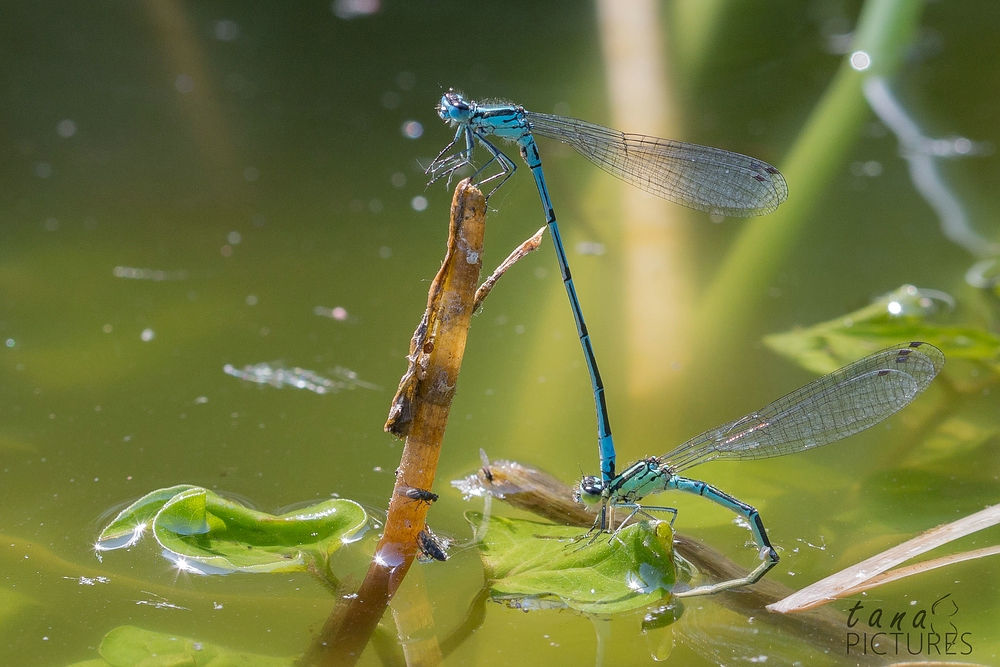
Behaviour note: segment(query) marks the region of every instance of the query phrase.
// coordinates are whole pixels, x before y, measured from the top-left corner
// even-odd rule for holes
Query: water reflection
[[[977,257],[1000,254],[1000,244],[994,243],[975,231],[962,202],[942,177],[938,164],[940,160],[991,154],[993,148],[985,142],[974,142],[964,137],[935,139],[925,136],[919,126],[892,92],[889,82],[882,76],[873,76],[864,82],[864,94],[871,108],[896,136],[900,145],[900,154],[908,163],[912,182],[918,192],[934,210],[938,216],[942,234]]]
[[[341,367],[331,368],[331,374],[338,379],[330,379],[310,370],[296,367],[290,369],[262,362],[257,364],[237,368],[230,364],[224,366],[223,371],[227,374],[240,379],[259,384],[267,384],[276,388],[289,387],[308,390],[318,394],[335,393],[345,389],[362,388],[372,390],[380,390],[379,386],[360,379],[356,372]]]

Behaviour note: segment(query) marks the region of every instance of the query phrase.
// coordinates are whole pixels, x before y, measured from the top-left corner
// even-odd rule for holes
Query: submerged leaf
[[[957,390],[964,392],[976,390],[1000,377],[1000,338],[986,330],[968,326],[952,326],[935,323],[931,319],[941,298],[939,293],[905,285],[864,308],[840,317],[802,329],[766,336],[763,341],[770,349],[807,369],[820,374],[829,373],[858,358],[902,341],[924,341],[939,347],[950,361],[944,372]]]
[[[101,534],[98,541],[98,550],[108,550],[131,546],[149,529],[165,551],[164,555],[184,569],[204,573],[301,571],[315,565],[325,568],[327,557],[367,525],[367,515],[360,505],[347,499],[332,499],[277,516],[253,510],[201,487],[181,485],[150,493],[123,510]]]
[[[492,517],[484,527],[481,514],[470,512],[465,514],[477,534],[484,534],[479,546],[492,597],[521,608],[566,607],[589,613],[612,614],[645,607],[669,595],[675,580],[671,530],[668,523],[639,522],[623,529],[614,540],[604,536],[591,543],[583,539],[579,528],[553,525],[524,520]]]
[[[11,627],[9,622],[29,607],[34,606],[40,606],[40,602],[24,594],[7,587],[2,587],[0,590],[0,626],[7,627]]]
[[[983,448],[996,440],[1000,429],[995,423],[980,424],[967,417],[954,416],[946,419],[938,424],[917,448],[907,454],[901,463],[906,466],[930,468],[936,466],[942,469],[949,469],[941,462],[958,457],[967,457],[977,450]],[[963,462],[967,464],[972,459],[962,458]],[[992,414],[984,417],[994,418]]]
[[[280,658],[240,652],[179,636],[149,631],[133,626],[121,626],[110,631],[104,638],[98,651],[106,663],[114,667],[290,667],[295,663],[295,658]]]

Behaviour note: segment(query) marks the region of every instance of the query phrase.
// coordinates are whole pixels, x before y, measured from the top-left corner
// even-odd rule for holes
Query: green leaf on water
[[[818,374],[826,374],[875,351],[907,341],[924,341],[939,347],[948,359],[944,372],[955,389],[962,392],[978,391],[986,384],[1000,379],[1000,338],[983,328],[939,324],[931,321],[940,302],[938,294],[905,285],[862,309],[810,327],[766,336],[763,343],[775,352]]]
[[[149,527],[156,515],[166,503],[179,494],[190,489],[197,488],[191,485],[179,485],[157,490],[147,494],[124,509],[116,516],[114,520],[103,529],[98,539],[97,550],[110,550],[130,546],[138,541]]]
[[[360,505],[347,499],[331,499],[277,516],[247,508],[238,502],[223,498],[204,488],[188,485],[180,485],[151,492],[123,510],[101,533],[96,546],[99,552],[133,546],[146,532],[151,532],[168,557],[184,569],[206,573],[299,571],[318,568],[325,572],[328,557],[367,524],[367,515]]]
[[[466,517],[472,525],[475,533],[484,535],[478,546],[493,598],[523,609],[558,607],[598,614],[614,614],[648,606],[669,595],[675,581],[671,528],[667,522],[640,522],[624,528],[613,541],[605,536],[591,543],[581,539],[581,528],[560,526],[518,519],[491,517],[487,526],[483,526],[483,517],[479,513],[467,512]]]
[[[115,667],[293,667],[296,658],[278,658],[234,651],[226,648],[175,635],[153,632],[133,626],[121,626],[110,631],[104,638],[98,650],[104,661],[93,664],[106,664]]]

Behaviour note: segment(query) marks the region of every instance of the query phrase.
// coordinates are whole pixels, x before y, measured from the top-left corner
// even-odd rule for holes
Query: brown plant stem
[[[406,439],[385,526],[367,574],[356,594],[346,604],[338,605],[300,664],[311,667],[353,665],[357,662],[418,551],[417,535],[425,527],[425,517],[430,503],[406,495],[411,489],[428,490],[432,487],[451,403],[464,353],[481,266],[486,209],[483,194],[465,179],[457,185],[452,203],[447,251],[442,266],[430,287],[427,308],[411,342],[408,367],[393,402],[385,429]]]

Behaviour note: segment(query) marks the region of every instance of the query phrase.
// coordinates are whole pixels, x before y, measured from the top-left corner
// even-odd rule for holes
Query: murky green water
[[[270,511],[336,494],[384,510],[402,446],[380,429],[446,240],[449,191],[442,183],[427,187],[421,169],[451,138],[432,108],[445,87],[612,124],[600,24],[590,3],[387,3],[374,15],[340,19],[327,1],[274,7],[151,0],[143,3],[6,4],[0,11],[3,134],[0,140],[0,378],[0,648],[7,665],[60,665],[93,657],[106,632],[126,623],[274,656],[301,653],[333,607],[331,595],[307,575],[200,577],[178,573],[148,545],[96,559],[91,546],[109,514],[150,490],[184,482],[205,486]],[[692,323],[716,272],[745,224],[667,208],[683,266],[675,269],[690,298],[676,305],[651,292],[648,309],[681,323],[667,335],[647,335],[629,276],[630,247],[622,230],[624,187],[559,145],[542,144],[546,170],[603,370],[622,463],[667,450],[685,438],[758,407],[815,377],[763,347],[761,336],[838,317],[905,283],[948,292],[959,305],[941,321],[987,330],[996,321],[996,300],[964,282],[977,254],[945,238],[935,213],[915,191],[895,138],[870,114],[820,192],[802,194],[790,176],[790,197],[812,197],[802,230],[744,314],[707,333]],[[783,560],[769,577],[797,589],[929,528],[994,504],[998,497],[997,398],[988,382],[977,394],[954,397],[945,416],[964,435],[935,440],[902,417],[827,450],[767,462],[707,465],[696,474],[759,507]],[[429,518],[435,530],[467,540],[466,503],[446,483],[478,468],[480,451],[542,467],[569,483],[598,469],[589,386],[548,239],[503,280],[473,324]],[[781,166],[842,61],[835,44],[857,19],[858,3],[727,4],[698,67],[671,64],[676,137],[753,154]],[[1000,143],[996,11],[992,3],[928,5],[915,44],[891,85],[901,103],[929,135]],[[811,659],[797,638],[704,601],[692,602],[671,632],[642,639],[635,617],[612,620],[603,664],[641,664],[665,640],[673,664],[731,664],[768,655],[773,663]],[[592,664],[599,649],[592,621],[568,612],[520,612],[490,603],[483,626],[450,656],[449,664]],[[999,588],[995,562],[985,558],[877,589],[863,603],[899,612],[928,606],[948,593],[958,606],[948,631],[970,633],[971,661],[996,663]],[[469,548],[445,564],[414,567],[403,594],[422,588],[433,605],[433,634],[448,636],[483,582],[477,555]],[[993,240],[1000,207],[997,157],[988,154],[937,164],[977,234]],[[523,169],[492,200],[485,264],[490,268],[544,222],[533,185]],[[746,566],[756,562],[732,516],[697,499],[669,499],[681,509],[676,529],[705,540]],[[222,371],[258,363],[309,369],[329,379],[345,367],[369,384],[326,394],[248,383]],[[368,555],[347,547],[337,560],[341,573],[362,576]],[[1000,536],[995,528],[964,539],[953,550],[987,547]],[[672,4],[661,13],[667,54],[676,38]]]

